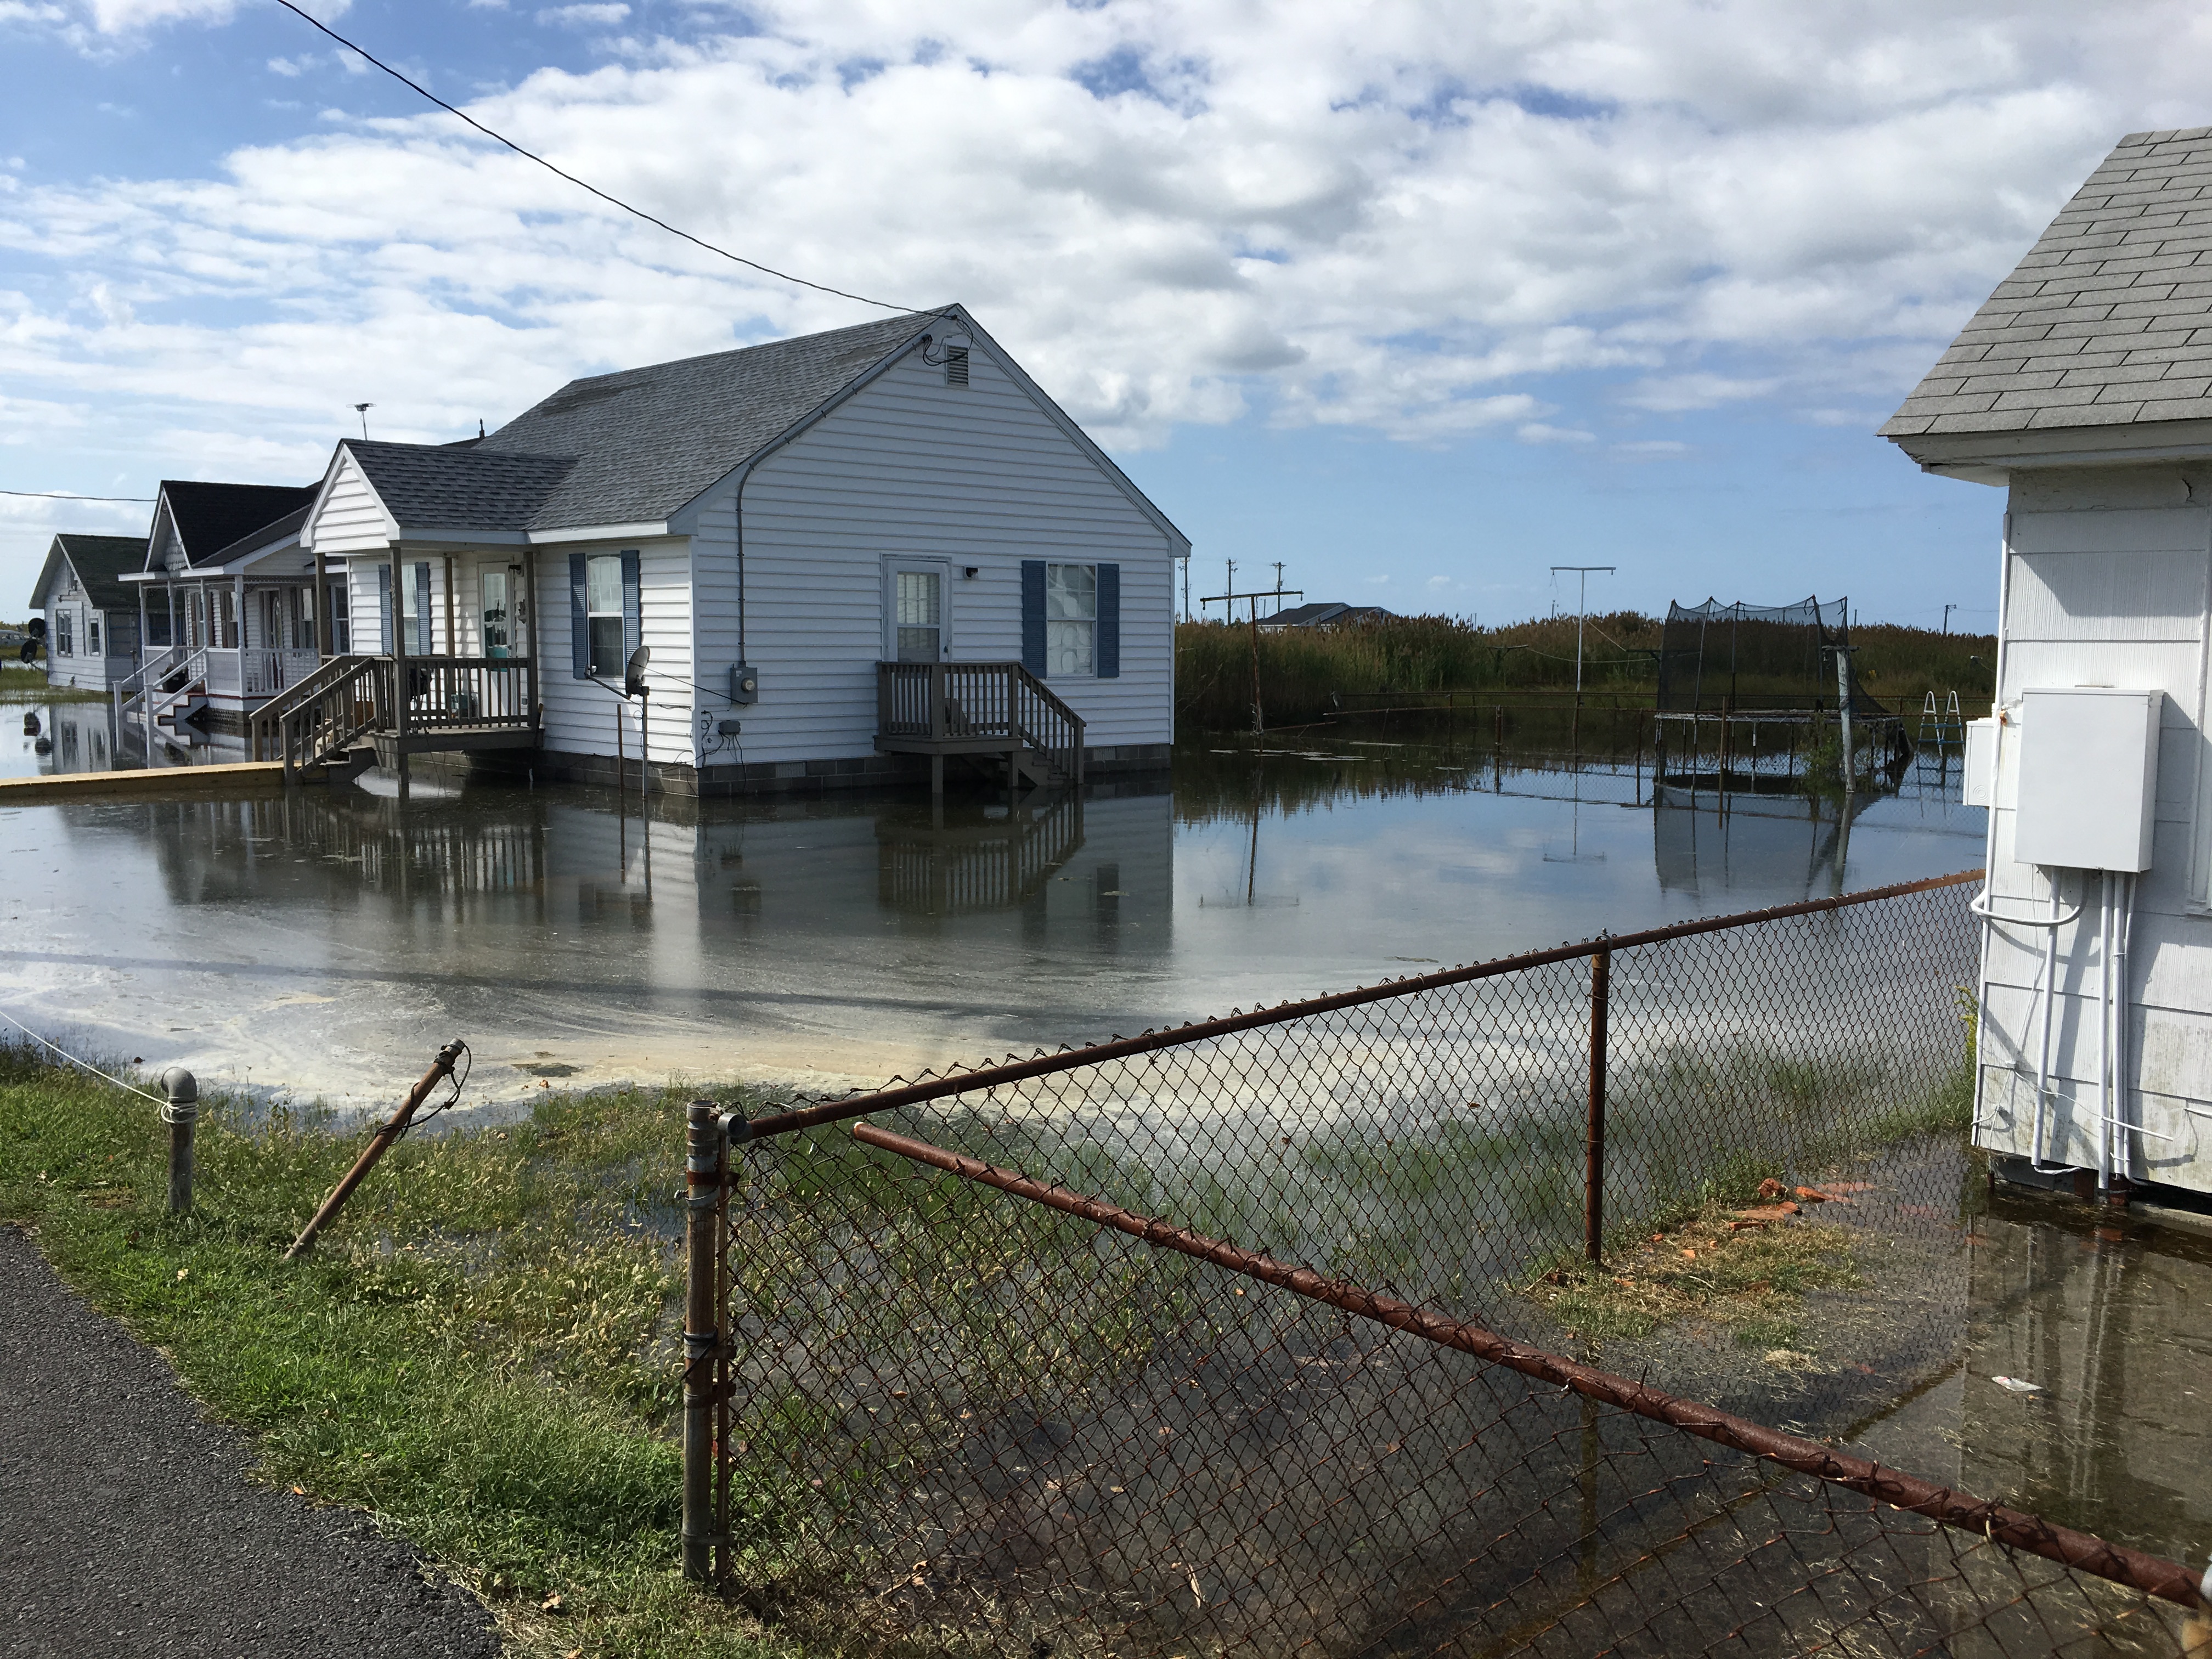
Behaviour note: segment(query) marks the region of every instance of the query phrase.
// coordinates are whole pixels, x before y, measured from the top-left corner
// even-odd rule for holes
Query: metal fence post
[[[168,1182],[167,1211],[172,1213],[185,1213],[191,1209],[194,1167],[194,1144],[198,1104],[197,1082],[191,1072],[181,1067],[172,1067],[164,1072],[161,1080],[167,1098],[161,1109],[161,1118],[168,1127]]]
[[[1591,956],[1590,1000],[1585,1194],[1585,1254],[1590,1263],[1600,1263],[1602,1258],[1603,1218],[1604,1146],[1611,948],[1601,946]]]
[[[724,1179],[725,1131],[719,1109],[710,1101],[694,1101],[687,1109],[686,1206],[686,1309],[684,1331],[682,1540],[682,1570],[685,1578],[703,1583],[710,1577],[715,1528],[714,1512],[715,1363],[720,1345],[715,1291],[719,1255],[717,1221]]]

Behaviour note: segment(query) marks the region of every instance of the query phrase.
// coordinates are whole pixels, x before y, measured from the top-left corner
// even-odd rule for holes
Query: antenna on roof
[[[478,436],[480,440],[486,436],[485,425],[484,422],[481,416],[479,422],[479,430]]]
[[[365,402],[356,404],[353,407],[361,416],[363,439],[367,441],[368,434],[366,419],[366,411],[374,404]]]

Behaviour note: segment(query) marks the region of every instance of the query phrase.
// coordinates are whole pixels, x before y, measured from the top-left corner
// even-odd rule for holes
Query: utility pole
[[[1550,568],[1554,575],[1563,572],[1578,574],[1580,581],[1577,616],[1577,637],[1575,689],[1578,697],[1583,689],[1583,635],[1587,595],[1587,574],[1595,573],[1615,574],[1615,567],[1589,567],[1554,566]]]
[[[1942,635],[1948,638],[1948,622],[1949,614],[1954,610],[1960,608],[1956,604],[1946,604],[1943,607]]]
[[[1224,620],[1233,623],[1234,604],[1241,599],[1252,602],[1249,619],[1253,677],[1253,713],[1255,734],[1264,733],[1259,647],[1258,601],[1265,597],[1274,599],[1279,611],[1282,599],[1293,595],[1303,598],[1303,590],[1285,590],[1281,580],[1282,564],[1277,563],[1278,580],[1273,590],[1238,592],[1234,589],[1234,561],[1225,561],[1228,579],[1222,595],[1201,597],[1200,606],[1218,602],[1224,604]]]

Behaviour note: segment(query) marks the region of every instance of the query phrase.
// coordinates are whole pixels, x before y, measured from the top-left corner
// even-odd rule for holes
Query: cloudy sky
[[[1872,431],[2118,134],[2212,121],[2212,15],[2199,7],[1927,0],[1463,0],[1354,6],[1221,0],[967,0],[967,3],[314,0],[319,16],[489,125],[660,217],[756,259],[903,307],[963,300],[1194,537],[1205,592],[1228,557],[1323,597],[1504,618],[1574,602],[1547,566],[1612,563],[1592,605],[1850,594],[1867,617],[1989,626],[2000,496],[1922,476]],[[162,476],[308,482],[365,401],[374,436],[438,441],[497,424],[568,378],[863,320],[880,310],[761,277],[625,216],[467,130],[265,0],[0,0],[0,488],[144,496]],[[142,530],[145,507],[0,496],[0,614],[21,608],[53,529]]]

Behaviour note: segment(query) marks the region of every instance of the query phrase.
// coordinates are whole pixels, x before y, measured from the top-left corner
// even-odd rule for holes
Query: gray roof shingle
[[[142,568],[147,552],[147,538],[64,532],[53,538],[95,605],[104,611],[136,610],[137,596],[118,580],[124,574]]]
[[[578,465],[572,456],[493,453],[480,446],[428,446],[346,439],[342,446],[354,455],[387,509],[404,529],[460,528],[483,532],[519,532],[531,528],[562,479]]]
[[[2212,417],[2212,128],[2134,133],[2121,140],[1879,433],[1887,438]]]
[[[925,330],[940,313],[916,313],[806,337],[572,381],[462,454],[477,458],[575,458],[517,528],[549,529],[663,520]]]

